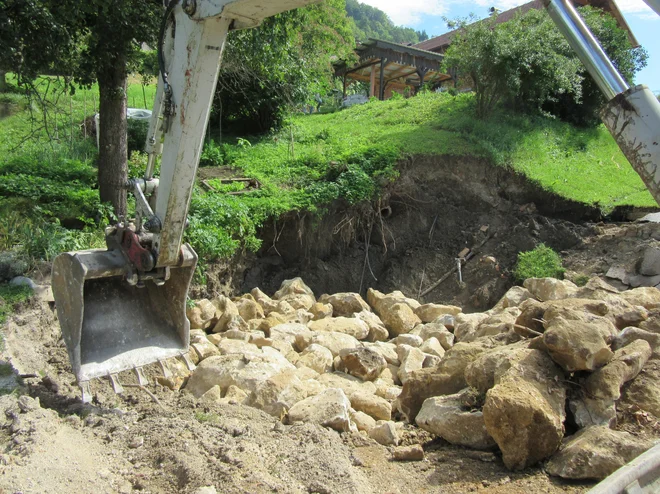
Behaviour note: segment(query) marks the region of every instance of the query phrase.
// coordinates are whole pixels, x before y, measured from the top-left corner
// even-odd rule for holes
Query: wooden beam
[[[374,97],[375,95],[376,72],[376,68],[375,65],[372,65],[370,75],[370,86],[369,97]]]
[[[384,71],[387,65],[388,61],[385,57],[381,59],[380,70],[379,98],[382,102],[384,100],[385,88],[384,75]]]

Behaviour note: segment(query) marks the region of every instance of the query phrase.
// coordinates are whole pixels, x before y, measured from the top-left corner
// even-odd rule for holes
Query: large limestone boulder
[[[191,329],[206,329],[212,326],[213,324],[216,313],[216,307],[207,299],[202,299],[197,301],[196,300],[194,307],[187,310],[187,316],[190,321]]]
[[[336,370],[349,374],[366,381],[372,381],[379,377],[387,365],[386,359],[377,352],[366,347],[360,347],[351,349],[345,349],[339,352],[340,364]]]
[[[630,410],[634,412],[639,410],[652,414],[656,419],[660,419],[660,385],[660,359],[653,359],[648,361],[638,376],[623,387],[622,397],[617,405],[620,410]]]
[[[556,300],[569,298],[575,296],[578,290],[578,286],[567,280],[560,280],[553,278],[530,278],[524,281],[523,286],[537,299],[543,302],[551,300]]]
[[[487,432],[482,412],[477,409],[478,401],[476,394],[468,389],[466,389],[456,394],[434,397],[425,400],[420,411],[415,420],[419,427],[440,437],[453,444],[463,446],[474,449],[485,450],[493,449],[497,444]]]
[[[298,323],[285,323],[274,326],[270,329],[269,336],[273,341],[285,341],[296,347],[297,343],[297,338],[303,337],[306,338],[311,338],[312,334],[311,330],[306,325]]]
[[[397,345],[397,352],[401,363],[398,370],[397,375],[401,383],[405,383],[413,372],[422,369],[426,357],[422,351],[418,348],[412,347],[408,345]]]
[[[221,355],[228,355],[232,354],[244,356],[247,358],[256,358],[263,356],[263,352],[260,348],[253,344],[248,343],[244,341],[234,339],[224,338],[218,342],[217,348]]]
[[[604,365],[611,360],[613,353],[609,346],[618,332],[611,321],[603,317],[582,311],[559,307],[548,309],[545,313],[543,341],[553,359],[567,371],[594,370]]]
[[[521,312],[516,306],[502,310],[501,312],[492,314],[482,321],[473,332],[464,336],[461,340],[467,342],[486,336],[492,336],[512,331],[517,318]]]
[[[435,337],[432,337],[427,340],[421,345],[420,349],[423,353],[435,356],[441,359],[444,357],[445,351],[444,347],[441,344]]]
[[[616,351],[613,358],[608,364],[592,373],[584,383],[584,390],[590,397],[600,399],[611,399],[616,402],[620,397],[620,390],[623,385],[637,376],[651,355],[651,347],[645,340],[637,340],[624,347]]]
[[[552,455],[558,448],[564,435],[564,413],[566,393],[562,385],[564,375],[544,351],[536,350],[526,350],[526,356],[499,378],[499,382],[487,392],[483,412],[487,431],[496,442],[502,452],[503,461],[509,469],[520,470],[532,465]]]
[[[370,311],[365,310],[354,314],[354,317],[363,321],[369,327],[369,333],[366,340],[370,342],[387,341],[389,337],[389,332],[378,315]]]
[[[453,346],[455,339],[454,334],[449,331],[445,325],[437,322],[431,322],[433,323],[424,324],[417,326],[412,333],[418,335],[424,342],[431,338],[435,338],[438,340],[445,350],[447,350]]]
[[[212,300],[212,304],[216,307],[216,317],[218,320],[213,329],[213,333],[220,333],[232,329],[236,329],[246,331],[249,329],[247,324],[240,315],[236,304],[228,298],[223,296],[220,296]]]
[[[277,310],[277,301],[274,300],[258,288],[254,288],[250,293],[257,303],[259,303],[263,309],[264,313],[267,315],[272,312]]]
[[[468,385],[473,388],[484,394],[498,383],[501,377],[506,374],[512,366],[519,365],[519,362],[529,355],[529,341],[524,341],[511,345],[507,345],[483,352],[473,361],[467,365],[464,375]]]
[[[532,298],[530,298],[521,303],[519,307],[521,313],[516,320],[515,324],[532,330],[538,333],[542,333],[546,330],[543,326],[543,318],[544,314],[547,309],[549,304],[540,302]]]
[[[241,317],[246,321],[257,319],[261,319],[265,318],[264,308],[250,296],[238,299],[235,303]]]
[[[500,311],[512,307],[519,307],[525,300],[532,299],[533,297],[532,293],[524,287],[514,286],[508,290],[505,294],[497,303],[493,308],[494,311]]]
[[[641,306],[649,310],[660,308],[660,289],[653,287],[642,287],[622,292],[618,295],[633,306]]]
[[[406,345],[418,348],[423,344],[424,340],[419,336],[414,334],[409,333],[407,334],[401,334],[391,341],[397,345]]]
[[[650,332],[639,328],[629,327],[621,331],[617,336],[612,345],[612,348],[616,350],[624,347],[637,340],[644,340],[649,344],[652,350],[654,359],[660,357],[660,334]]]
[[[266,354],[248,359],[244,355],[236,354],[209,357],[201,362],[191,376],[185,389],[198,398],[214,386],[219,385],[224,392],[230,385],[234,385],[249,393],[255,391],[258,385],[273,376],[286,370],[295,370],[295,367],[280,355],[280,358]]]
[[[360,342],[355,338],[349,335],[343,333],[325,332],[321,332],[317,333],[311,333],[311,336],[308,340],[298,337],[296,341],[297,347],[302,350],[312,344],[317,344],[326,348],[331,352],[334,358],[338,356],[342,350],[356,348],[362,346]]]
[[[360,391],[353,392],[349,398],[353,409],[365,413],[376,420],[383,420],[387,421],[391,419],[392,407],[390,403],[385,399],[374,394],[366,394]]]
[[[350,402],[342,390],[330,388],[314,396],[309,397],[299,402],[292,406],[288,413],[287,422],[291,424],[298,422],[305,422],[317,424],[331,428],[340,432],[347,432],[350,428]]]
[[[456,341],[463,341],[467,338],[470,338],[474,333],[480,324],[491,315],[488,313],[473,313],[471,314],[460,314],[455,316],[454,329],[454,334]]]
[[[308,326],[310,330],[320,332],[331,332],[347,334],[354,337],[359,340],[365,339],[369,334],[369,326],[362,320],[357,318],[341,317],[332,317],[310,322]]]
[[[409,333],[416,326],[422,322],[413,311],[408,304],[402,303],[396,303],[383,309],[380,313],[381,319],[392,336],[397,336],[401,334]]]
[[[615,403],[621,396],[620,390],[623,385],[637,376],[651,355],[651,348],[645,340],[637,340],[615,352],[613,358],[608,364],[589,375],[583,384],[583,393],[571,401],[569,405],[576,423],[580,427],[587,427],[591,425],[604,425],[613,426],[616,422],[616,412]]]
[[[376,313],[382,316],[382,312],[394,304],[401,303],[408,305],[414,312],[420,305],[419,301],[406,297],[401,291],[395,291],[388,294],[384,294],[376,290],[369,288],[367,292],[367,303],[374,309]]]
[[[605,426],[593,426],[579,431],[574,435],[566,438],[563,442],[560,451],[551,458],[546,465],[545,469],[549,474],[568,479],[587,479],[602,480],[624,465],[643,453],[653,445],[626,432],[614,431]]]
[[[372,343],[365,343],[365,346],[378,353],[386,360],[387,364],[394,365],[398,367],[400,363],[399,357],[397,351],[397,347],[394,343],[386,342],[376,342]]]
[[[312,320],[319,320],[333,316],[333,308],[331,304],[327,303],[323,303],[317,302],[308,311],[313,315]]]
[[[332,304],[333,310],[333,315],[336,317],[344,316],[349,317],[355,313],[359,313],[363,311],[371,311],[370,307],[358,293],[352,293],[339,293],[331,295],[323,295],[319,300],[319,302]]]
[[[298,376],[296,371],[288,370],[273,376],[258,384],[255,390],[250,394],[245,403],[250,406],[260,409],[273,416],[280,418],[294,405],[311,395],[319,394],[324,388],[320,384],[313,380],[303,382]]]
[[[321,375],[316,379],[320,384],[327,388],[336,388],[341,389],[345,392],[346,396],[350,396],[355,393],[360,393],[364,395],[370,395],[375,394],[377,388],[373,382],[364,382],[358,378],[341,372],[334,372]]]
[[[462,312],[462,308],[455,306],[436,304],[424,304],[415,309],[415,314],[420,318],[423,323],[430,323],[443,316],[448,314],[454,316],[458,315]]]
[[[296,363],[296,367],[305,366],[321,374],[332,371],[333,367],[333,356],[330,350],[318,344],[311,344],[304,349],[300,355]]]
[[[418,370],[410,373],[395,404],[398,410],[407,418],[409,422],[413,422],[426,399],[434,396],[455,394],[467,387],[464,374],[467,366],[489,347],[487,342],[482,341],[471,343],[459,343],[446,352],[438,367]]]
[[[400,438],[394,422],[392,421],[378,421],[375,427],[370,430],[368,434],[373,439],[380,444],[386,446],[395,446],[399,444]]]
[[[273,298],[279,301],[285,301],[292,307],[295,309],[301,309],[308,310],[316,303],[316,299],[312,290],[305,284],[301,278],[298,277],[293,279],[283,281],[279,290],[275,293]]]

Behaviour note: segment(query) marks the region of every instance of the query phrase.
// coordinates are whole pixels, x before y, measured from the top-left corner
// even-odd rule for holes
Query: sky
[[[502,10],[506,10],[523,4],[530,0],[472,0],[468,2],[460,0],[408,0],[404,2],[400,0],[360,0],[361,2],[378,8],[384,11],[396,25],[411,27],[417,30],[424,30],[431,36],[437,36],[448,31],[442,16],[452,19],[460,17],[464,18],[473,13],[479,18],[487,17],[490,6]],[[641,45],[649,52],[648,66],[636,75],[636,83],[645,84],[660,94],[660,37],[658,33],[660,29],[660,17],[641,0],[616,0],[616,2]]]

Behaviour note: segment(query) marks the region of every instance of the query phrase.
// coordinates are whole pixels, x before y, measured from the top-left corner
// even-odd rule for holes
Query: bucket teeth
[[[109,378],[114,392],[117,394],[121,394],[125,391],[124,390],[120,382],[119,383],[118,375],[116,374],[109,374]]]
[[[161,360],[159,362],[163,375],[164,379],[170,379],[174,376],[168,366],[166,361]]]
[[[142,367],[136,367],[134,369],[139,385],[144,387],[148,385],[149,383],[148,379],[144,376],[143,372]]]
[[[194,371],[196,368],[195,364],[192,361],[188,355],[189,354],[182,354],[181,356],[183,359],[187,367],[190,372]]]
[[[81,401],[84,403],[91,403],[92,399],[92,395],[89,381],[82,381],[84,382],[79,382],[79,386],[81,390]]]

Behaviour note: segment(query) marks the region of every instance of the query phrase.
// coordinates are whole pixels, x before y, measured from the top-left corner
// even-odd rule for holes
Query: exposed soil
[[[218,492],[417,493],[535,493],[584,492],[593,484],[568,482],[548,477],[540,466],[515,473],[508,471],[497,454],[471,451],[451,445],[411,426],[403,432],[403,444],[423,443],[427,458],[420,462],[391,462],[389,449],[357,434],[342,434],[310,424],[286,426],[261,411],[240,405],[210,405],[157,385],[148,388],[152,396],[139,388],[127,386],[124,395],[115,395],[105,379],[92,382],[94,403],[82,405],[51,304],[36,299],[13,316],[6,326],[3,356],[15,373],[2,379],[15,390],[0,399],[0,408],[5,411],[5,424],[0,430],[0,492],[194,492],[201,486],[214,485]],[[377,289],[384,291],[398,290],[426,302],[451,302],[472,310],[488,309],[513,282],[511,273],[517,253],[543,242],[562,252],[568,268],[583,274],[601,274],[618,261],[635,262],[644,247],[657,243],[658,228],[633,224],[595,224],[585,222],[599,219],[595,211],[549,197],[521,178],[474,160],[411,159],[378,205],[365,209],[337,206],[322,220],[306,217],[290,217],[263,230],[264,248],[256,255],[236,257],[231,263],[210,267],[208,287],[196,287],[194,297],[205,291],[235,293],[258,286],[272,294],[284,279],[301,276],[316,294]],[[418,295],[455,266],[460,250],[482,245],[462,269],[463,284],[455,273],[423,298]],[[136,385],[134,376],[123,373],[121,382]],[[152,381],[158,369],[146,370]]]
[[[559,251],[581,248],[584,239],[596,233],[594,226],[585,222],[601,220],[598,210],[552,196],[521,176],[473,158],[439,157],[412,157],[401,168],[401,177],[385,191],[379,202],[368,206],[353,207],[338,203],[321,219],[307,215],[292,215],[266,226],[262,231],[263,247],[256,255],[240,255],[231,263],[212,266],[207,274],[208,286],[197,288],[194,293],[246,292],[257,286],[274,293],[284,279],[302,276],[316,294],[350,291],[365,294],[369,286],[384,292],[399,290],[423,302],[454,303],[469,311],[489,309],[514,282],[512,272],[518,252],[532,249],[541,242]],[[456,266],[456,259],[464,248],[473,249],[472,257],[462,268],[462,284],[456,272],[426,296],[419,295]]]

